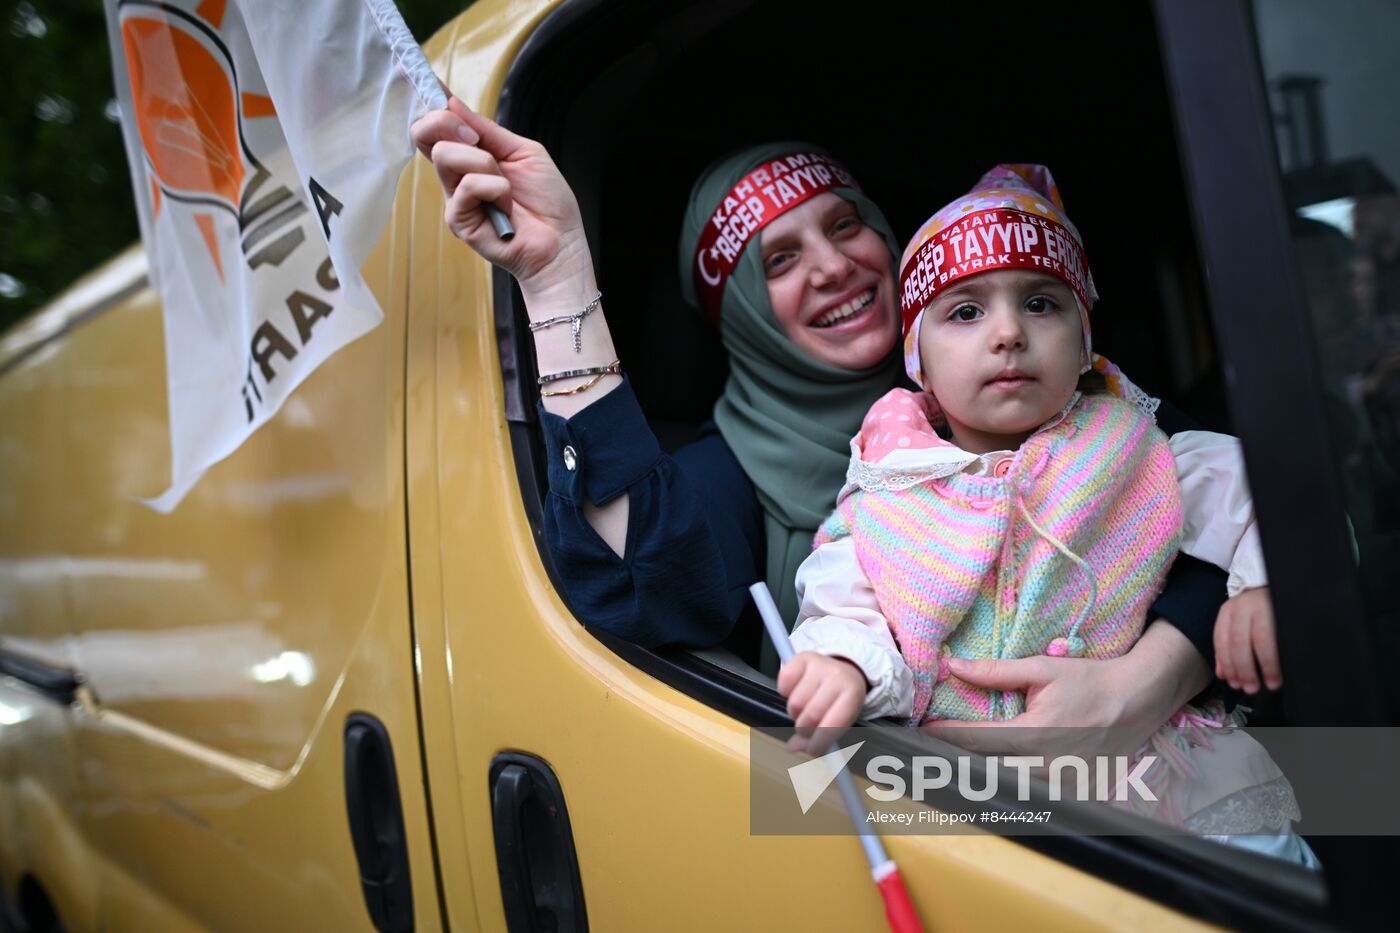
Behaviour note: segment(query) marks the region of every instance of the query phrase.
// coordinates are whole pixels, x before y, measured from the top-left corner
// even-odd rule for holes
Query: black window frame
[[[1271,584],[1285,682],[1287,719],[1296,726],[1388,725],[1359,575],[1353,556],[1342,485],[1325,420],[1322,379],[1309,312],[1294,252],[1272,117],[1250,0],[1154,0],[1181,152],[1218,339],[1224,355],[1232,409],[1241,438]],[[1362,925],[1382,917],[1387,868],[1400,860],[1400,838],[1323,838],[1312,840],[1327,872],[1334,922]]]
[[[1272,463],[1289,433],[1324,428],[1316,394],[1283,412],[1272,385],[1319,386],[1300,289],[1292,270],[1278,169],[1248,8],[1244,0],[1152,0],[1183,161],[1206,269],[1223,268],[1221,258],[1267,285],[1270,302],[1263,302],[1235,276],[1209,276],[1207,288],[1248,464]],[[1366,860],[1359,852],[1346,859],[1346,869],[1365,866],[1370,883],[1338,884],[1332,856],[1325,857],[1329,887],[1326,903],[1243,874],[1233,877],[1184,856],[1180,849],[1149,838],[1045,835],[1010,837],[1018,843],[1202,920],[1245,929],[1307,929],[1364,923],[1385,908],[1379,873],[1387,863]],[[1299,600],[1281,615],[1290,706],[1295,722],[1340,721],[1341,712],[1326,691],[1329,679],[1297,662],[1299,657],[1317,658],[1302,626],[1309,610],[1329,619],[1340,606],[1361,611],[1354,567],[1342,560],[1345,528],[1328,517],[1342,514],[1335,470],[1321,449],[1313,466],[1336,496],[1323,501],[1298,529],[1262,522],[1266,558],[1284,585],[1277,598]],[[583,42],[603,61],[621,35],[646,32],[640,21],[676,13],[670,4],[664,14],[640,0],[571,0],[552,11],[525,42],[503,83],[496,119],[526,135],[547,124],[546,117],[570,92],[550,71],[556,45]],[[526,514],[535,535],[545,569],[559,593],[564,594],[543,535],[544,446],[534,406],[533,361],[523,301],[510,275],[494,270],[493,303],[505,387],[506,417]],[[777,693],[684,650],[650,650],[590,628],[599,641],[629,664],[748,726],[787,725],[784,703]],[[1299,497],[1277,474],[1252,470],[1260,515],[1289,514]],[[1274,325],[1282,308],[1291,327],[1277,357],[1256,352],[1251,327]],[[1274,221],[1257,241],[1225,235],[1239,224],[1222,205]],[[1315,561],[1297,572],[1316,542],[1325,542],[1330,585],[1306,593],[1301,581],[1319,570]],[[1365,650],[1359,624],[1325,654],[1327,670],[1341,670],[1349,651]],[[1229,161],[1260,167],[1241,195],[1239,174],[1229,171]],[[726,0],[710,6],[734,11],[758,0]],[[1227,180],[1236,187],[1228,200],[1218,190]],[[1348,703],[1346,721],[1356,723],[1356,707]]]
[[[1360,581],[1352,555],[1341,481],[1330,447],[1322,402],[1323,388],[1309,313],[1294,256],[1269,101],[1258,56],[1251,11],[1245,0],[1158,0],[1156,4],[1172,97],[1217,337],[1229,365],[1225,369],[1232,411],[1239,430],[1260,527],[1280,635],[1289,721],[1298,725],[1386,725],[1366,628]],[[1315,637],[1318,619],[1328,619],[1328,638]]]

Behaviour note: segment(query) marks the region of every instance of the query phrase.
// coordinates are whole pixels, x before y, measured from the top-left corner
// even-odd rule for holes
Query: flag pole
[[[923,933],[923,928],[894,861],[888,857],[879,836],[866,818],[867,812],[845,764],[838,764],[835,782],[869,863],[872,877],[884,901],[888,925],[893,933]],[[765,628],[783,664],[790,661],[794,653],[786,628],[765,582],[759,581],[749,588],[760,613]],[[829,748],[819,750],[817,756],[829,753]]]
[[[389,43],[394,55],[408,77],[418,95],[430,109],[447,109],[448,101],[445,87],[433,71],[420,46],[413,37],[393,0],[363,0],[374,16],[382,34]],[[509,219],[501,209],[491,202],[484,202],[483,206],[497,235],[503,240],[512,240],[515,231]]]

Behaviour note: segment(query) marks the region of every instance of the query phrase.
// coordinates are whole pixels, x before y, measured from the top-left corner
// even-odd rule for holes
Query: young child
[[[914,726],[934,720],[1009,719],[1023,710],[1021,693],[982,690],[949,674],[947,658],[1117,657],[1132,647],[1178,550],[1230,570],[1230,596],[1257,604],[1220,613],[1253,618],[1266,581],[1235,440],[1206,432],[1179,433],[1169,445],[1151,418],[1157,405],[1104,358],[1092,353],[1088,313],[1096,296],[1082,247],[1047,169],[1037,165],[1000,165],[984,175],[971,192],[936,213],[913,238],[900,264],[906,369],[924,393],[895,389],[873,406],[853,442],[847,481],[796,580],[802,606],[792,644],[800,652],[778,678],[795,720],[845,727],[857,717],[897,716]],[[1256,742],[1224,721],[1222,709],[1215,718],[1183,710],[1153,740],[1181,775],[1157,815],[1209,835],[1268,833],[1255,847],[1309,864],[1311,852],[1287,827],[1299,815],[1286,779]]]

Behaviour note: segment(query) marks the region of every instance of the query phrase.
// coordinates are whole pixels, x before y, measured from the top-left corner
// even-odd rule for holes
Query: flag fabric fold
[[[376,327],[384,315],[358,271],[384,228],[401,171],[413,152],[408,126],[428,108],[445,106],[445,93],[390,0],[321,0],[305,4],[252,0],[106,0],[116,87],[142,231],[152,275],[163,302],[172,458],[170,488],[146,503],[163,512],[172,511],[207,469],[230,454],[277,411],[298,384],[337,350]]]

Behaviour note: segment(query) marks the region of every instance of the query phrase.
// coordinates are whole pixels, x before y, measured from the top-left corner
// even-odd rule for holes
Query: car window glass
[[[1270,98],[1295,253],[1322,375],[1330,443],[1341,474],[1373,639],[1384,660],[1400,656],[1400,541],[1400,193],[1400,57],[1395,56],[1395,36],[1400,35],[1400,7],[1384,0],[1352,0],[1346,4],[1322,5],[1301,0],[1257,0],[1254,7],[1260,55]],[[1392,677],[1386,686],[1392,719],[1400,709],[1400,686]]]

